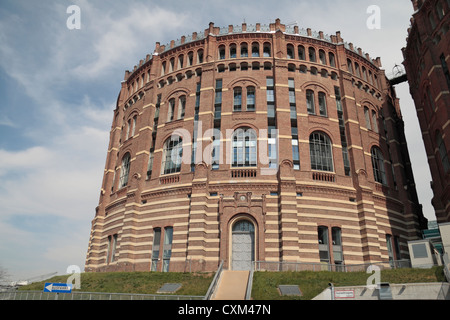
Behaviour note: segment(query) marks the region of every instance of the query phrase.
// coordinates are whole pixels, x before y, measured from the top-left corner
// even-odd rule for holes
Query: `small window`
[[[299,60],[306,60],[305,50],[304,46],[300,45],[299,47],[298,45],[298,54]]]
[[[380,183],[384,185],[387,183],[384,163],[384,158],[380,149],[376,147],[372,147],[371,153],[372,157],[372,161],[373,171],[375,181]]]
[[[246,43],[242,43],[241,46],[241,52],[240,56],[243,57],[248,57],[248,48]]]
[[[370,120],[370,116],[368,107],[364,107],[364,113],[366,124],[367,129],[371,130],[372,129]]]
[[[440,132],[438,132],[436,136],[436,142],[439,154],[443,168],[446,173],[450,172],[450,164],[449,157],[444,141]]]
[[[326,65],[327,64],[326,59],[326,55],[324,51],[323,50],[319,50],[319,55],[320,63],[324,65]]]
[[[316,62],[316,52],[314,48],[312,47],[310,47],[309,50],[309,61],[312,62]]]
[[[314,92],[311,90],[307,90],[306,93],[307,106],[307,110],[309,114],[315,114],[315,109],[314,96]]]
[[[254,111],[255,109],[255,87],[254,87],[250,86],[252,87],[247,87],[247,99],[246,104],[247,102],[247,108],[246,106],[247,111]]]
[[[319,107],[320,115],[323,116],[327,116],[327,111],[326,98],[326,94],[323,92],[319,92],[318,97],[319,103]]]
[[[235,88],[234,89],[234,101],[233,110],[236,111],[241,111],[242,109],[242,89],[241,87],[237,87]]]
[[[125,187],[128,183],[128,179],[130,168],[130,164],[131,158],[129,153],[128,153],[123,157],[122,162],[121,172],[120,179],[119,188],[121,188]]]
[[[252,46],[252,57],[258,57],[260,56],[259,49],[259,44],[257,43],[253,43]]]
[[[330,52],[329,54],[329,58],[330,66],[332,67],[336,67],[335,56],[334,54]]]

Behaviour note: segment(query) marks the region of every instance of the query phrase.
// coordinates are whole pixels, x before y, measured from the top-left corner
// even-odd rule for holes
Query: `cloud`
[[[150,42],[149,39],[155,39],[165,33],[169,33],[184,25],[187,19],[187,14],[173,12],[157,6],[152,6],[136,2],[132,5],[128,5],[123,9],[127,11],[126,14],[117,15],[117,11],[104,11],[104,8],[96,8],[84,1],[80,7],[83,13],[82,28],[86,28],[89,32],[94,34],[95,41],[92,43],[92,50],[83,54],[91,61],[79,65],[73,70],[73,74],[81,78],[99,78],[110,68],[125,61],[129,60],[131,56],[141,52],[143,58],[147,53],[151,53],[155,42]]]

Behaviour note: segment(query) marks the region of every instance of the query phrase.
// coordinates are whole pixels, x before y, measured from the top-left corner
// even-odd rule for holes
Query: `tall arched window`
[[[326,98],[326,94],[323,92],[319,92],[318,96],[319,106],[319,111],[321,116],[327,116],[327,111]]]
[[[252,57],[258,57],[260,56],[259,49],[259,43],[255,42],[252,45]]]
[[[444,171],[445,172],[447,173],[450,172],[450,164],[448,152],[446,148],[445,144],[442,138],[442,136],[440,132],[438,132],[436,136],[436,144],[438,148],[440,157]]]
[[[181,168],[182,156],[183,152],[182,143],[182,137],[174,135],[167,139],[165,143],[164,143],[162,168],[162,174],[170,174],[180,172]]]
[[[381,151],[378,147],[372,147],[371,152],[372,164],[374,177],[376,182],[382,183],[383,185],[387,184],[385,168],[384,163],[384,158]]]
[[[271,47],[270,43],[264,43],[263,48],[263,57],[271,57]]]
[[[329,55],[330,66],[332,67],[336,67],[336,62],[334,53],[330,52]]]
[[[256,134],[254,130],[250,128],[245,127],[243,128],[239,128],[234,132],[232,140],[232,167],[257,167],[257,138]]]
[[[246,103],[247,105],[246,110],[249,111],[254,111],[255,109],[255,87],[251,86],[250,86],[248,87],[247,88],[247,96]]]
[[[248,57],[248,48],[247,43],[243,43],[242,42],[241,47],[240,57]]]
[[[130,168],[130,165],[131,157],[129,153],[126,153],[122,160],[121,173],[120,175],[119,188],[123,188],[124,187],[128,184],[128,180]]]
[[[316,52],[314,48],[313,47],[309,47],[309,52],[308,50],[309,56],[309,61],[312,62],[316,62]]]
[[[304,46],[300,45],[299,47],[298,45],[298,54],[299,60],[306,60],[305,50]]]
[[[333,167],[332,146],[331,142],[328,136],[321,132],[313,132],[310,136],[310,141],[309,139],[310,147],[311,169],[314,170],[329,171],[333,172]]]
[[[242,88],[240,87],[235,87],[234,90],[234,95],[233,110],[236,111],[241,111],[242,109]]]
[[[314,91],[310,90],[307,90],[306,92],[307,110],[309,114],[315,114],[315,106],[314,95]]]

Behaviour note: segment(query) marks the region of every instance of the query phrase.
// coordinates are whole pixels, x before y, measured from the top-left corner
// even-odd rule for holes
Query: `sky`
[[[254,23],[268,24],[280,17],[282,24],[295,23],[301,28],[309,28],[332,35],[339,31],[345,42],[351,42],[374,58],[379,56],[386,74],[403,61],[401,48],[406,46],[407,31],[413,11],[411,0],[318,0],[312,1],[294,0],[222,1],[210,0],[161,1],[63,0],[0,0],[0,265],[13,280],[25,280],[54,272],[64,276],[69,266],[76,265],[83,271],[88,246],[91,224],[98,203],[114,108],[125,71],[130,70],[155,49],[156,41],[165,44],[208,28],[210,21],[220,27]],[[431,204],[432,192],[430,188],[431,177],[415,110],[407,83],[396,86],[405,124],[405,129],[420,202],[428,220],[436,220]],[[366,10],[373,4],[380,8],[380,29],[368,29],[367,22],[374,12]],[[66,9],[75,4],[80,10],[80,29],[67,28],[74,12]]]

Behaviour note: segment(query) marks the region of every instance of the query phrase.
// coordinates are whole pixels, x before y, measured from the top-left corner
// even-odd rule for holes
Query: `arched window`
[[[329,54],[329,58],[330,66],[332,67],[336,67],[336,64],[335,57],[334,53],[330,52]]]
[[[241,46],[241,51],[240,56],[243,57],[248,57],[248,48],[247,43],[242,43]]]
[[[315,114],[315,108],[314,95],[314,91],[310,90],[307,90],[306,93],[307,106],[307,110],[309,114]]]
[[[287,47],[287,58],[290,59],[294,59],[294,47],[290,44],[288,44]]]
[[[252,232],[252,234],[255,230],[253,223],[247,220],[240,220],[233,225],[233,232]]]
[[[271,47],[270,43],[264,43],[263,50],[263,56],[266,57],[271,57]]]
[[[333,172],[333,167],[332,146],[331,142],[328,136],[321,132],[313,132],[310,136],[310,141],[309,139],[310,147],[311,169],[314,170],[329,171]]]
[[[232,144],[232,167],[257,167],[257,138],[256,134],[254,130],[250,128],[239,128],[233,133]]]
[[[183,152],[182,143],[182,137],[175,135],[166,140],[164,144],[163,155],[163,160],[161,168],[162,168],[162,174],[168,174],[180,172],[181,168],[182,156]]]
[[[300,45],[299,47],[298,45],[298,54],[299,60],[306,60],[305,50],[304,46]]]
[[[184,119],[185,114],[186,100],[186,96],[182,95],[184,96],[179,97],[178,104],[178,115],[177,119]]]
[[[364,113],[366,124],[367,129],[371,130],[372,129],[370,119],[370,114],[369,109],[368,107],[364,107]]]
[[[383,185],[387,184],[385,168],[384,163],[384,158],[381,151],[378,147],[372,147],[371,154],[373,171],[374,177],[376,182],[382,183]]]
[[[241,111],[242,109],[242,88],[240,87],[235,87],[234,90],[234,98],[233,107],[233,111]]]
[[[236,58],[236,46],[235,44],[231,44],[230,47],[229,52],[230,50],[230,58]]]
[[[248,87],[247,88],[247,94],[246,105],[247,103],[246,110],[249,111],[254,111],[255,109],[255,87],[251,86],[250,86]]]
[[[445,172],[447,173],[450,172],[450,165],[449,156],[444,142],[442,138],[442,136],[440,132],[438,132],[436,136],[436,144],[438,148],[440,157],[444,171]]]
[[[197,55],[197,63],[201,64],[202,62],[203,64],[203,49],[199,49],[201,50],[198,50]]]
[[[219,46],[219,59],[221,59],[221,60],[225,59],[225,47],[226,46],[223,45]]]
[[[320,63],[325,65],[327,64],[326,60],[326,56],[325,52],[321,49],[319,51],[319,55]]]
[[[252,57],[258,57],[260,56],[259,49],[259,43],[256,43],[256,42],[252,44]]]
[[[308,50],[309,56],[309,61],[312,62],[316,62],[316,52],[314,48],[313,47],[309,47],[309,52]]]
[[[130,165],[131,157],[129,153],[126,153],[122,160],[121,172],[119,184],[119,189],[124,187],[128,184],[128,180],[130,168]]]
[[[169,102],[167,117],[167,122],[173,121],[174,117],[175,105],[175,99],[170,99]]]
[[[348,71],[353,74],[353,72],[352,61],[349,59],[347,59],[347,63]]]
[[[327,116],[327,111],[326,98],[326,94],[323,92],[319,92],[318,97],[319,107],[319,111],[321,116]]]

